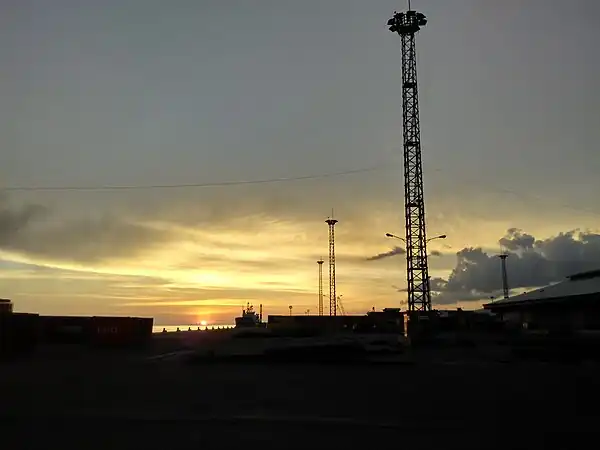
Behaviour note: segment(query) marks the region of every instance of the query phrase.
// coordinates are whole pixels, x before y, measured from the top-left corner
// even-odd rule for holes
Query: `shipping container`
[[[95,316],[91,318],[90,343],[96,346],[123,347],[141,345],[150,342],[152,335],[153,319],[149,318],[125,317]]]
[[[3,313],[12,313],[13,311],[13,304],[11,300],[9,299],[0,298],[0,314]]]
[[[89,341],[91,317],[81,316],[43,316],[40,318],[41,324],[42,338],[45,343],[54,344],[87,344]]]
[[[34,352],[38,344],[40,335],[39,320],[39,315],[35,314],[15,313],[0,313],[0,359],[9,359],[17,357],[29,355]]]
[[[149,341],[152,335],[153,319],[149,318],[106,316],[43,316],[42,321],[43,337],[45,342],[56,344],[79,344],[96,346],[121,347],[145,343]]]

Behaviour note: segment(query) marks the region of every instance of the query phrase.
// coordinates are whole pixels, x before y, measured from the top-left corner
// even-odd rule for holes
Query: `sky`
[[[386,0],[225,1],[160,0],[7,0],[0,7],[0,63],[0,291],[0,296],[13,299],[16,310],[53,314],[116,314],[152,316],[157,324],[231,323],[245,303],[264,304],[265,314],[317,311],[318,258],[327,256],[327,219],[333,208],[336,219],[337,288],[347,313],[362,313],[373,308],[406,306],[406,276],[402,243],[385,238],[385,233],[403,234],[402,124],[399,37],[387,31],[386,20],[406,3]],[[430,268],[436,308],[477,307],[501,290],[499,251],[509,251],[508,274],[513,293],[554,282],[575,271],[600,268],[599,206],[596,199],[600,186],[600,98],[596,94],[600,63],[595,56],[600,35],[600,4],[593,0],[552,1],[414,0],[413,7],[425,13],[430,22],[416,37],[428,235],[448,235],[430,243]],[[78,189],[125,185],[139,189]],[[263,183],[231,183],[275,179],[287,181]]]

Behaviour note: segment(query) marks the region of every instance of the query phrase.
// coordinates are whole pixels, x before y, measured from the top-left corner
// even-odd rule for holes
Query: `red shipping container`
[[[132,317],[120,317],[94,316],[91,321],[90,330],[90,340],[93,345],[123,347],[140,344],[144,344],[150,340],[152,333],[152,329],[153,319],[147,319]]]

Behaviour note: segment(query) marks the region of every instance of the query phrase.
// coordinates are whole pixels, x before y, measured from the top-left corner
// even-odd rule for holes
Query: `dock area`
[[[90,353],[63,350],[63,357],[44,354],[3,366],[0,375],[2,394],[0,420],[3,439],[15,439],[23,444],[20,448],[43,448],[49,436],[56,442],[70,438],[68,428],[49,424],[77,424],[79,446],[86,449],[127,448],[164,449],[185,446],[217,446],[221,448],[236,448],[236,436],[243,432],[246,442],[266,448],[304,448],[317,438],[323,443],[336,444],[348,448],[362,448],[370,442],[393,442],[399,440],[411,448],[434,448],[450,440],[461,443],[461,448],[518,448],[510,444],[543,449],[545,432],[552,429],[564,431],[587,430],[595,415],[593,401],[589,394],[600,389],[600,369],[593,365],[548,364],[541,362],[504,363],[496,361],[457,361],[453,364],[430,355],[418,363],[409,365],[297,364],[239,363],[187,364],[184,359],[147,360],[156,354],[125,352]],[[416,380],[432,388],[425,391],[415,389]],[[33,429],[45,431],[38,433],[25,432]],[[436,432],[429,434],[432,424]]]

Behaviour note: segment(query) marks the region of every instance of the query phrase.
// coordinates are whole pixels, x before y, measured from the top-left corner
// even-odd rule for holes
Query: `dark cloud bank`
[[[374,261],[378,260],[397,255],[402,255],[406,253],[406,251],[404,248],[396,246],[389,251],[377,254],[368,258],[367,257],[367,261]]]
[[[600,269],[600,235],[586,231],[574,230],[566,232],[544,239],[539,239],[516,228],[511,228],[499,241],[499,252],[489,253],[480,247],[471,247],[465,248],[456,253],[456,265],[447,279],[439,278],[431,278],[431,286],[436,304],[447,304],[459,301],[479,300],[500,295],[502,291],[501,262],[498,256],[501,247],[508,255],[507,264],[509,287],[514,289],[539,287],[562,280],[566,277],[575,273]],[[405,254],[405,250],[399,247],[395,247],[389,251],[367,258],[368,262]],[[433,250],[429,256],[441,256],[440,252]]]
[[[562,280],[572,274],[585,271],[600,269],[600,234],[577,230],[568,231],[546,239],[539,239],[516,228],[512,228],[499,240],[499,244],[508,255],[507,268],[509,287],[513,289],[538,287]],[[447,279],[431,278],[431,287],[435,294],[434,302],[438,304],[453,303],[459,300],[469,300],[487,298],[498,295],[502,289],[501,263],[497,253],[489,253],[480,248],[465,248],[457,253],[457,264]]]
[[[376,255],[366,258],[366,261],[375,261],[379,260],[398,255],[402,255],[406,254],[406,250],[403,248],[398,246],[394,246],[390,251],[380,253]],[[437,250],[433,250],[429,252],[429,256],[438,257],[443,256],[442,252]]]
[[[50,209],[36,205],[29,205],[18,207],[9,204],[5,198],[0,197],[0,249],[17,253],[66,261],[74,261],[90,263],[96,263],[106,259],[134,256],[144,249],[167,242],[170,237],[167,233],[140,225],[112,215],[102,215],[97,217],[64,222],[58,219]]]

